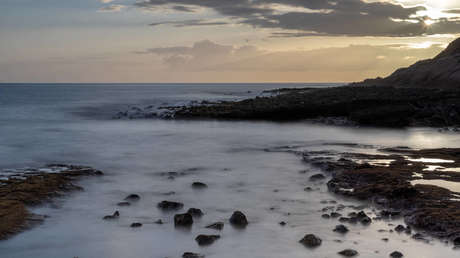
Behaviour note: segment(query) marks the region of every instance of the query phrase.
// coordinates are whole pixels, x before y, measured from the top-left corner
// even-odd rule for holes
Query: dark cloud
[[[285,36],[326,35],[369,36],[417,36],[427,34],[459,33],[460,29],[456,20],[441,19],[435,26],[427,26],[422,17],[414,18],[418,11],[427,10],[424,6],[409,7],[387,2],[366,2],[362,0],[336,0],[332,1],[322,0],[145,0],[135,3],[138,7],[151,9],[164,8],[176,9],[179,5],[184,11],[193,12],[201,7],[211,9],[224,16],[231,18],[234,23],[250,25],[259,28],[267,28],[287,30],[292,30]],[[284,10],[278,9],[279,5],[291,7]],[[279,37],[284,36],[278,33],[272,36]],[[181,26],[187,26],[186,21]],[[193,23],[189,26],[198,26]],[[295,8],[303,8],[302,11]],[[452,13],[458,10],[451,10]]]
[[[182,27],[201,26],[211,26],[224,25],[228,25],[228,23],[226,22],[216,22],[208,21],[200,19],[196,19],[196,20],[175,21],[171,21],[152,23],[148,25],[152,26],[169,25],[171,25],[175,27]]]

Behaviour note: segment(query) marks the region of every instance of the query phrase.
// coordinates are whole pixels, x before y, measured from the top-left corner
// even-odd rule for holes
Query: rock
[[[109,220],[118,219],[120,215],[119,211],[115,211],[113,215],[108,215],[103,217],[104,220]]]
[[[135,228],[142,227],[143,224],[139,223],[133,223],[129,226],[132,228]]]
[[[456,246],[460,246],[460,237],[458,237],[453,240],[453,244]]]
[[[205,227],[208,228],[218,230],[222,230],[224,227],[224,223],[220,222],[216,222],[216,223],[211,224]]]
[[[248,223],[246,216],[240,211],[235,211],[232,215],[230,219],[229,220],[230,224],[237,227],[245,227],[249,224]]]
[[[362,211],[361,210],[358,214],[357,212],[357,218],[362,224],[367,225],[371,223],[372,221],[370,217],[368,217],[366,213]]]
[[[404,256],[401,252],[397,251],[393,251],[395,252],[392,252],[389,256],[393,258],[400,258]]]
[[[174,217],[174,223],[176,227],[190,227],[193,223],[193,216],[188,213],[184,213],[186,214],[176,214]]]
[[[331,216],[328,214],[322,214],[322,216],[321,217],[325,219],[330,219]]]
[[[306,187],[305,186],[304,191],[308,192],[314,190],[310,187]]]
[[[280,224],[278,225],[285,226],[288,224],[286,222],[282,221],[278,223]]]
[[[138,201],[140,200],[140,196],[136,194],[131,194],[127,196],[124,200],[131,201]]]
[[[352,257],[358,255],[358,252],[356,250],[350,249],[346,249],[337,253],[341,255],[343,256],[350,257]]]
[[[160,225],[165,223],[160,219],[159,219],[153,223],[158,224]]]
[[[203,189],[208,187],[207,184],[200,182],[196,182],[192,183],[192,188],[197,189]]]
[[[200,254],[188,252],[185,252],[182,256],[182,258],[204,258],[205,256]]]
[[[203,212],[199,209],[195,208],[191,208],[186,212],[189,214],[193,216],[194,217],[201,217],[203,216]]]
[[[342,225],[337,225],[333,231],[336,232],[344,234],[348,232],[349,230],[346,226]]]
[[[402,225],[399,225],[395,227],[394,230],[399,233],[405,231],[406,228]]]
[[[183,208],[183,203],[168,201],[163,201],[158,204],[158,208],[168,211],[169,210],[178,210]]]
[[[200,235],[195,238],[195,239],[198,244],[198,245],[202,246],[214,244],[213,243],[220,238],[220,236],[218,235]]]
[[[312,175],[309,179],[311,181],[315,181],[324,180],[325,178],[326,177],[322,174],[314,174],[316,175]]]
[[[336,212],[332,212],[330,215],[331,218],[337,218],[343,216],[341,214]]]
[[[309,248],[312,248],[320,246],[322,242],[322,240],[318,237],[313,234],[306,234],[299,242],[305,246]]]
[[[383,238],[380,240],[387,242],[390,240],[387,238]]]
[[[117,206],[123,207],[128,206],[129,206],[132,204],[128,202],[120,202],[116,204],[118,205]]]

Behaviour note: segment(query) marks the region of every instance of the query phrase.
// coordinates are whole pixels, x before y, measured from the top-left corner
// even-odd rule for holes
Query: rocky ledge
[[[52,164],[42,168],[33,169],[11,170],[5,171],[0,175],[4,176],[0,180],[0,241],[22,231],[43,220],[44,216],[35,215],[28,211],[27,206],[32,206],[37,205],[49,200],[54,197],[61,196],[68,191],[83,190],[80,186],[74,185],[72,182],[84,176],[102,175],[102,172],[89,167],[57,164]]]
[[[381,213],[381,217],[404,216],[406,223],[413,228],[420,230],[437,237],[449,239],[456,243],[460,243],[460,177],[458,170],[460,166],[460,149],[437,149],[415,150],[404,147],[379,150],[384,154],[373,155],[357,153],[343,153],[330,155],[326,153],[308,152],[303,153],[304,160],[311,164],[331,173],[333,178],[327,183],[330,191],[342,195],[369,201],[384,209]]]
[[[174,117],[179,118],[207,118],[230,119],[266,120],[293,120],[326,118],[334,118],[343,125],[345,120],[355,124],[364,125],[394,127],[417,126],[448,127],[460,126],[460,89],[424,88],[408,88],[377,86],[360,87],[356,86],[344,86],[340,87],[317,89],[309,88],[298,90],[286,91],[279,95],[268,97],[260,97],[234,102],[224,102],[208,105],[185,106],[176,110]]]

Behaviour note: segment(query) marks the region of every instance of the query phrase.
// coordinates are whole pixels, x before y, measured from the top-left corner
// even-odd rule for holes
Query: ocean
[[[114,119],[117,113],[131,107],[184,105],[192,101],[209,100],[235,100],[258,96],[265,90],[290,87],[330,87],[338,84],[31,84],[0,84],[0,170],[42,166],[49,163],[61,163],[91,166],[104,172],[105,176],[98,178],[88,178],[78,182],[86,191],[72,193],[42,206],[30,208],[34,213],[49,215],[44,223],[0,243],[0,257],[10,258],[25,257],[110,257],[114,258],[141,257],[180,257],[185,252],[198,252],[210,257],[249,257],[253,258],[308,257],[338,257],[337,252],[347,248],[357,249],[362,257],[387,257],[392,251],[399,250],[407,257],[457,257],[458,253],[441,241],[433,240],[428,244],[417,241],[404,234],[376,231],[391,228],[388,221],[377,221],[368,226],[354,225],[345,237],[331,231],[339,222],[321,218],[321,209],[329,203],[337,202],[346,205],[364,205],[357,201],[335,196],[329,193],[325,184],[310,182],[307,176],[321,171],[303,162],[298,152],[304,150],[356,151],[356,147],[342,143],[359,143],[369,153],[383,147],[402,146],[417,148],[460,147],[460,135],[426,128],[387,129],[366,127],[345,127],[316,124],[306,121],[289,122],[137,119]],[[202,209],[205,215],[194,223],[191,230],[174,230],[172,214],[159,211],[156,204],[164,200],[184,202],[186,210],[191,207]],[[226,224],[222,233],[204,227],[216,221],[226,221],[235,210],[243,210],[251,224],[244,230],[235,229]],[[307,249],[297,242],[307,233],[318,234],[323,240],[322,247],[313,250]],[[199,248],[194,239],[199,234],[220,234],[221,238],[209,247]],[[130,193],[140,194],[142,200],[129,207],[116,207],[117,203]],[[120,220],[108,222],[100,219],[118,209],[121,214]],[[201,191],[191,189],[190,184],[196,181],[205,182],[209,187]],[[173,180],[162,176],[164,172],[185,172]],[[143,227],[135,229],[128,227],[133,222],[144,223]],[[158,225],[153,222],[161,218],[166,224]],[[311,186],[316,191],[306,192],[302,189]],[[396,225],[404,222],[397,220],[390,222]],[[283,227],[278,224],[283,220],[288,224]],[[374,212],[370,205],[365,211]],[[389,242],[381,241],[386,237],[390,238]],[[294,151],[278,151],[287,148]],[[176,194],[166,196],[170,191]]]

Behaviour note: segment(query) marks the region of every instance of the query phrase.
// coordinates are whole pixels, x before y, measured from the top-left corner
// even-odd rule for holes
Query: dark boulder
[[[200,254],[188,252],[185,252],[182,256],[182,258],[204,258],[205,256]]]
[[[399,225],[395,227],[394,230],[399,233],[405,231],[406,228],[402,225]]]
[[[235,211],[232,215],[229,220],[230,224],[237,227],[245,227],[248,225],[248,221],[245,215],[240,211]]]
[[[163,201],[158,204],[158,208],[168,211],[169,210],[178,210],[183,208],[183,203],[168,201]]]
[[[350,249],[346,249],[337,253],[339,254],[346,257],[352,257],[358,255],[358,252],[356,250]]]
[[[190,227],[193,223],[193,216],[188,213],[184,213],[186,214],[176,214],[174,217],[174,223],[176,227]]]
[[[129,226],[132,228],[135,228],[142,227],[143,224],[139,223],[133,223]]]
[[[192,188],[197,189],[203,189],[208,187],[207,184],[200,182],[196,182],[192,183]]]
[[[317,247],[321,245],[322,241],[320,238],[312,234],[308,234],[304,236],[299,242],[305,246],[311,248]]]
[[[395,251],[393,252],[389,255],[391,258],[402,258],[404,256],[401,252],[397,251]]]
[[[336,232],[343,234],[347,233],[349,230],[346,226],[342,225],[337,225],[333,231]]]
[[[202,246],[214,244],[213,243],[220,238],[220,236],[218,235],[200,235],[195,238],[195,239],[198,244],[198,245]]]

